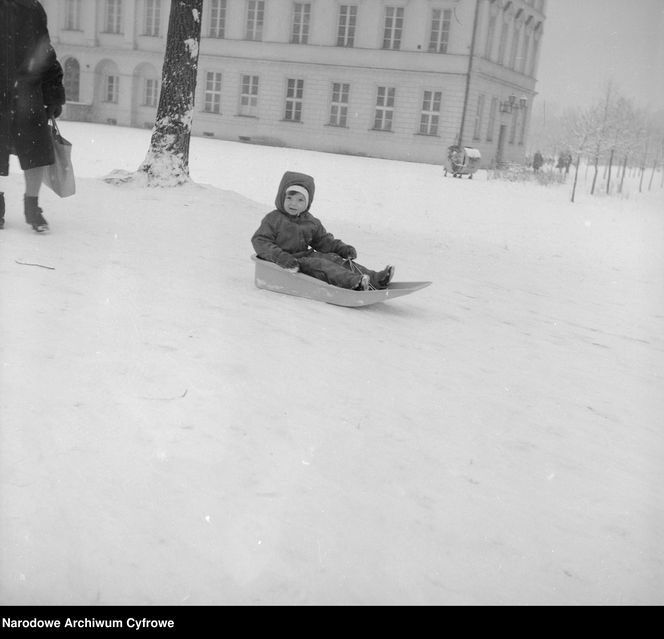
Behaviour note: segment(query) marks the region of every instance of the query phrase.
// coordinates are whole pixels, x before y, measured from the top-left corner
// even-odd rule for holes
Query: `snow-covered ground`
[[[41,201],[53,231],[38,236],[22,221],[22,176],[15,163],[6,182],[7,224],[0,237],[0,604],[663,604],[664,596],[664,193],[657,174],[651,191],[629,180],[623,197],[591,196],[582,181],[575,204],[569,202],[570,184],[554,186],[442,177],[442,167],[195,139],[191,146],[192,186],[164,190],[109,185],[100,178],[115,169],[135,170],[148,148],[150,132],[62,121],[61,132],[73,142],[78,194],[63,200],[44,189]],[[313,211],[335,235],[358,247],[359,261],[374,268],[396,263],[396,280],[433,280],[433,285],[408,297],[362,309],[347,309],[256,289],[249,238],[273,202],[279,178],[286,169],[311,173],[318,183]]]

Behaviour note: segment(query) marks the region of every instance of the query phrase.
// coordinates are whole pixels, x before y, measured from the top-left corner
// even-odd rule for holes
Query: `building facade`
[[[545,0],[312,0],[306,3],[289,0],[204,0],[193,135],[231,140],[431,163],[446,163],[449,145],[458,143],[480,149],[484,166],[522,161],[535,89],[539,50],[545,17]],[[52,40],[65,71],[67,101],[63,117],[68,119],[151,128],[156,114],[170,7],[168,0],[41,0],[48,15]]]

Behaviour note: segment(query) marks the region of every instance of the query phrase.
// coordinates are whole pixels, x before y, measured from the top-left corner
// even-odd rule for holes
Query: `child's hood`
[[[285,213],[284,204],[285,196],[289,186],[295,185],[299,185],[307,189],[309,196],[308,206],[306,210],[308,211],[311,206],[314,197],[315,185],[313,177],[302,173],[296,172],[288,171],[283,174],[275,200],[275,205],[278,210]]]

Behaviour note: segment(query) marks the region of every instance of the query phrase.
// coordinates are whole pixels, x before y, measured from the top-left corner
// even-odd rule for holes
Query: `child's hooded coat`
[[[258,257],[274,262],[285,268],[291,268],[297,265],[297,259],[311,254],[314,250],[323,253],[337,253],[348,245],[327,232],[322,223],[309,212],[314,197],[315,185],[312,177],[305,174],[287,171],[282,177],[275,200],[276,209],[266,215],[251,240],[255,251]],[[289,215],[284,208],[284,202],[288,187],[296,184],[306,188],[309,194],[309,202],[306,210],[296,217]]]

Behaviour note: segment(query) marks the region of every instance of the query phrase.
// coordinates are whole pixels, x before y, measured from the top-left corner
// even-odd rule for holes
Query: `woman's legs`
[[[25,186],[25,197],[38,197],[42,182],[44,167],[41,166],[24,170]]]
[[[5,217],[5,210],[4,189],[4,183],[5,181],[4,176],[0,176],[0,229],[4,227]]]
[[[42,232],[49,229],[48,224],[42,214],[42,210],[38,205],[38,198],[42,182],[44,166],[24,169],[25,185],[24,208],[26,222],[32,226],[35,231]]]

